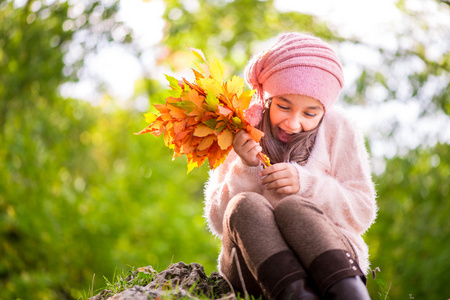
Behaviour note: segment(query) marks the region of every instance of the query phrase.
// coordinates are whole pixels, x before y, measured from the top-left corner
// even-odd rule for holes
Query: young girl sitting
[[[219,270],[236,289],[256,296],[261,295],[269,299],[370,299],[365,283],[369,265],[368,248],[361,236],[375,220],[377,210],[374,187],[371,177],[367,152],[362,138],[343,114],[333,106],[343,85],[343,73],[339,60],[328,44],[318,38],[297,33],[288,33],[279,36],[274,45],[253,58],[246,67],[245,78],[250,87],[258,91],[246,113],[247,120],[253,125],[264,131],[265,135],[260,144],[256,143],[246,131],[242,130],[233,139],[233,148],[223,165],[211,172],[205,190],[205,213],[210,230],[222,239],[222,250],[219,260]],[[257,155],[260,151],[268,155],[272,165],[264,169]]]

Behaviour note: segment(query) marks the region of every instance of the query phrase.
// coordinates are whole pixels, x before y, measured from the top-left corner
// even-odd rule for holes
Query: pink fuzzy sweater
[[[363,233],[369,228],[376,218],[377,207],[375,199],[375,190],[371,177],[368,156],[362,136],[356,131],[350,121],[338,109],[334,108],[325,114],[317,136],[315,145],[306,165],[302,166],[292,162],[299,172],[300,189],[297,194],[305,199],[315,203],[342,231],[352,243],[359,257],[359,263],[362,270],[367,273],[369,269],[368,248],[362,237]],[[229,201],[233,196],[246,191],[253,191],[263,195],[274,205],[281,196],[275,192],[266,190],[262,187],[258,174],[262,167],[249,167],[244,164],[234,151],[231,151],[223,165],[210,172],[210,176],[205,188],[205,215],[211,232],[221,238],[222,234],[222,223],[225,210]]]

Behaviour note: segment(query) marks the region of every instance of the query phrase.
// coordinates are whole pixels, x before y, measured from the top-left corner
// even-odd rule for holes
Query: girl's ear
[[[265,103],[265,104],[264,108],[268,110],[270,109],[272,102],[273,98],[269,98]]]

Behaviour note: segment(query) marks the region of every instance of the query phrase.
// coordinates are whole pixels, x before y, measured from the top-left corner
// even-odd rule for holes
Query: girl
[[[219,258],[219,270],[239,291],[247,291],[255,296],[262,295],[269,299],[370,299],[365,284],[365,275],[368,270],[368,249],[361,236],[374,221],[377,209],[367,154],[363,140],[342,113],[333,106],[343,85],[343,73],[339,60],[328,44],[317,38],[297,33],[289,33],[279,36],[274,45],[251,60],[245,69],[245,78],[250,87],[257,90],[256,96],[246,113],[246,120],[266,133],[260,144],[254,141],[248,133],[242,130],[234,138],[233,147],[224,164],[211,173],[205,189],[205,214],[210,230],[222,239],[222,252]],[[269,156],[272,166],[263,169],[257,154],[261,151]]]

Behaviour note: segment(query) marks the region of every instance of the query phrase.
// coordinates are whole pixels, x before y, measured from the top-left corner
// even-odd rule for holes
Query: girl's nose
[[[291,131],[291,133],[298,133],[302,131],[302,128],[300,120],[297,116],[292,116],[286,120],[286,126],[289,131]]]

